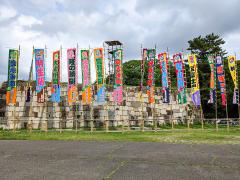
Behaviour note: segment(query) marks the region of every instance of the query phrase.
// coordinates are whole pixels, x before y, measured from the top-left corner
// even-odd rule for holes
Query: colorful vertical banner
[[[156,53],[155,49],[148,49],[147,52],[147,60],[148,70],[147,87],[147,92],[149,103],[151,104],[155,102],[154,93],[154,89],[155,85],[154,80],[154,69],[155,57]]]
[[[225,106],[226,106],[226,91],[225,76],[223,62],[221,56],[217,56],[216,58],[216,62],[217,76],[218,82],[220,89],[222,101],[222,105]]]
[[[82,96],[83,104],[90,104],[92,99],[90,98],[92,97],[91,92],[90,75],[90,63],[89,54],[89,50],[81,50],[81,56],[82,72]]]
[[[176,76],[177,77],[177,81],[178,95],[177,94],[178,99],[178,103],[181,104],[185,104],[187,102],[186,89],[186,83],[184,75],[185,71],[184,65],[182,57],[182,54],[180,53],[176,54],[173,57],[174,64]]]
[[[53,52],[53,62],[52,79],[52,89],[51,87],[52,94],[51,98],[52,102],[56,102],[59,103],[60,101],[61,88],[60,87],[60,50]]]
[[[97,90],[97,102],[102,103],[106,102],[105,101],[105,94],[104,77],[104,61],[103,52],[103,48],[95,48],[94,51],[94,59],[96,71]]]
[[[122,73],[122,65],[123,53],[122,49],[117,49],[113,51],[114,67],[114,83],[113,98],[116,103],[117,101],[117,104],[121,104],[123,101],[123,90]]]
[[[145,47],[142,51],[142,55],[141,66],[141,78],[140,91],[144,90],[143,89],[143,84],[144,76],[144,72],[145,68],[143,67],[145,67],[145,63],[147,60],[147,50]]]
[[[210,98],[208,102],[210,104],[214,104],[216,101],[216,74],[215,59],[213,55],[209,55],[208,57],[208,61],[210,66],[211,75],[210,73]]]
[[[17,89],[18,71],[19,53],[19,51],[17,50],[10,49],[9,52],[8,69],[8,80],[6,96],[6,104],[8,105],[9,103],[16,104]]]
[[[190,70],[191,82],[191,90],[192,100],[195,106],[198,107],[201,105],[200,93],[199,80],[197,64],[197,59],[195,54],[190,54],[192,55],[188,55],[188,62]]]
[[[234,56],[228,56],[228,63],[229,69],[234,85],[233,103],[234,104],[239,104],[239,94],[238,83],[237,70],[237,66],[236,57]]]
[[[43,103],[45,98],[44,99],[45,92],[44,94],[45,80],[45,70],[44,53],[44,49],[34,49],[35,61],[36,77],[36,86],[37,98],[37,102],[42,103]]]
[[[77,98],[77,66],[77,61],[76,48],[70,48],[72,49],[68,49],[67,52],[68,70],[68,103],[71,104],[75,102],[76,102]]]
[[[170,85],[169,78],[169,70],[167,54],[165,51],[164,53],[162,53],[158,54],[158,61],[159,59],[160,68],[162,76],[162,87],[163,99],[163,103],[170,103],[170,96],[169,83]]]

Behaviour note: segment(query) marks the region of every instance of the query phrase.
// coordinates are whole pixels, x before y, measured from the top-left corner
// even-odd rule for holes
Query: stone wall
[[[187,104],[182,105],[177,103],[175,93],[172,94],[172,100],[171,104],[163,104],[162,100],[161,89],[156,88],[155,94],[156,104],[149,104],[147,95],[145,91],[143,92],[142,101],[139,97],[138,87],[124,87],[124,101],[121,106],[117,105],[113,100],[112,94],[110,88],[108,89],[107,98],[107,103],[103,104],[98,104],[97,102],[93,102],[92,106],[81,104],[81,92],[79,87],[79,94],[77,102],[69,107],[67,100],[67,86],[61,86],[61,103],[53,103],[50,101],[51,93],[51,87],[45,87],[45,103],[37,103],[37,94],[33,88],[32,93],[31,102],[26,102],[26,86],[23,85],[18,87],[17,96],[17,102],[15,106],[11,104],[3,107],[4,116],[0,120],[3,127],[8,129],[19,128],[27,128],[30,124],[33,129],[46,128],[67,128],[82,127],[90,127],[90,123],[93,122],[94,127],[105,127],[107,121],[109,126],[139,126],[144,118],[144,125],[153,125],[154,121],[160,124],[169,123],[173,122],[178,123],[190,118],[191,114],[189,110],[193,108],[189,94],[187,96]],[[194,114],[199,115],[198,109]],[[1,95],[2,99],[4,100],[4,94]],[[97,94],[94,90],[92,94]]]

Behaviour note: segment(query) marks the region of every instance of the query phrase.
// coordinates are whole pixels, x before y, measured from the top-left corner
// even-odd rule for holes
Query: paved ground
[[[240,145],[194,145],[172,144],[153,143],[141,142],[89,142],[67,141],[0,141],[0,180],[34,180],[39,179],[62,180],[64,179],[71,180],[106,179],[147,179],[162,179],[166,180],[171,179],[182,179],[186,180],[191,179],[214,179],[218,180],[223,179],[235,180],[240,180]]]

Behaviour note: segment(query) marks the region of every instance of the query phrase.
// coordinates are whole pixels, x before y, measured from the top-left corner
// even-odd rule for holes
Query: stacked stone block
[[[90,127],[90,123],[93,122],[95,127],[105,126],[108,121],[110,126],[118,127],[119,126],[140,126],[143,118],[146,125],[153,125],[155,120],[158,124],[170,123],[172,122],[177,123],[188,118],[195,118],[190,116],[188,113],[189,108],[193,107],[190,96],[188,93],[187,104],[178,104],[174,95],[174,93],[170,104],[166,104],[162,103],[162,96],[159,90],[155,94],[156,104],[149,104],[146,92],[144,90],[141,100],[139,97],[138,87],[124,87],[124,94],[123,103],[120,105],[113,101],[112,92],[107,92],[108,101],[104,104],[99,104],[95,101],[90,105],[82,105],[82,95],[80,90],[76,103],[69,105],[67,99],[67,86],[61,86],[61,103],[55,103],[51,102],[51,87],[45,87],[45,103],[37,103],[37,95],[33,87],[31,102],[26,102],[26,98],[27,86],[19,86],[17,93],[17,104],[15,105],[9,104],[6,108],[5,116],[7,120],[6,123],[6,128],[12,129],[15,128],[27,128],[30,124],[33,129],[50,128],[69,128]],[[198,109],[196,112],[191,114],[199,114]],[[96,95],[94,94],[94,99],[96,99]]]

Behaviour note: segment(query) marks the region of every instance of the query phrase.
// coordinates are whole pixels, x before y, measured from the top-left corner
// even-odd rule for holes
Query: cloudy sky
[[[19,79],[27,79],[31,61],[31,56],[32,46],[43,48],[47,45],[47,61],[46,66],[47,76],[47,80],[51,80],[52,54],[53,51],[59,49],[61,44],[63,48],[62,79],[65,82],[67,78],[66,57],[66,48],[75,47],[78,42],[79,48],[100,47],[105,40],[120,40],[124,45],[124,61],[140,58],[140,48],[142,43],[144,47],[153,47],[156,43],[158,52],[165,51],[168,46],[170,54],[187,48],[187,41],[195,36],[204,35],[213,32],[222,36],[227,43],[223,46],[230,54],[237,53],[237,57],[240,57],[240,25],[239,21],[240,15],[240,0],[229,0],[225,1],[213,0],[134,0],[109,0],[105,1],[101,0],[0,0],[0,58],[1,62],[0,67],[0,82],[7,79],[7,57],[9,48],[17,48],[20,43],[21,47],[21,57],[19,67]],[[81,82],[81,76],[78,81]]]

